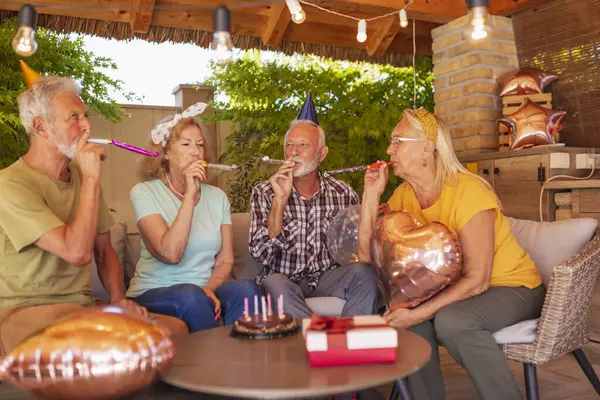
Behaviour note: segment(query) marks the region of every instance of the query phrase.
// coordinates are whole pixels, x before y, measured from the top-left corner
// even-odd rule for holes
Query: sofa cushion
[[[125,255],[125,247],[127,232],[127,224],[124,222],[116,222],[110,230],[111,242],[113,248],[116,252],[123,272],[123,268]],[[92,297],[102,300],[108,301],[110,300],[109,295],[104,288],[99,277],[97,270],[97,266],[93,257],[92,259],[92,271],[91,273],[92,277],[91,281],[92,287]]]
[[[552,273],[554,267],[576,254],[587,244],[594,234],[597,224],[597,220],[592,218],[579,218],[548,222],[540,222],[508,218],[512,232],[519,244],[535,263],[542,277],[544,285],[548,287]]]
[[[342,315],[342,311],[345,304],[346,300],[340,298],[334,297],[313,297],[306,299],[306,303],[312,311],[316,314],[324,316],[328,316],[337,317]]]
[[[136,233],[132,233],[127,235],[127,239],[125,255],[125,281],[127,288],[129,285],[129,283],[133,277],[140,256],[141,250],[141,237]]]
[[[493,334],[494,338],[498,344],[525,343],[533,343],[536,337],[539,319],[534,319],[530,320],[526,320],[499,330]]]
[[[232,217],[234,260],[232,274],[235,279],[245,279],[252,280],[256,278],[260,271],[261,265],[250,255],[248,247],[250,222],[250,213],[233,213]]]

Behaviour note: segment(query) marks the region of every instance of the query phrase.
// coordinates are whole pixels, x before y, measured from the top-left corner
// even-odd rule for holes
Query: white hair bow
[[[180,114],[176,114],[172,119],[166,122],[160,124],[155,127],[151,132],[151,137],[152,141],[156,144],[160,144],[164,147],[166,144],[171,132],[171,130],[181,119],[186,118],[194,117],[204,112],[207,106],[206,103],[199,102],[194,104],[188,108]]]

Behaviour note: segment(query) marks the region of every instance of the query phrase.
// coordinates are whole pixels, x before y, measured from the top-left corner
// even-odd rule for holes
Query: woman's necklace
[[[169,177],[168,173],[165,173],[165,176],[168,184],[171,190],[180,197],[183,198],[184,198],[184,195],[177,191],[173,186],[169,178]]]

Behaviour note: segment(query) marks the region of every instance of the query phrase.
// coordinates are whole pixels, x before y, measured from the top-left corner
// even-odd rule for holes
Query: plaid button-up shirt
[[[326,246],[326,233],[332,219],[340,211],[352,205],[358,205],[360,201],[355,191],[345,183],[331,177],[325,177],[320,172],[320,189],[310,201],[301,196],[294,188],[287,203],[284,213],[281,233],[272,239],[268,235],[267,219],[273,203],[274,193],[268,180],[259,184],[253,188],[251,200],[251,222],[249,236],[249,253],[263,266],[255,282],[259,284],[268,276],[274,273],[281,273],[289,277],[295,284],[305,279],[313,290],[317,286],[319,279],[323,273],[337,266]]]

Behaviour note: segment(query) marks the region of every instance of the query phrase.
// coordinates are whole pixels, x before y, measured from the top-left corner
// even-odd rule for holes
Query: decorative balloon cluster
[[[405,211],[387,213],[378,220],[371,238],[370,250],[372,266],[375,270],[380,290],[389,309],[412,308],[431,298],[453,282],[459,277],[462,267],[462,254],[458,237],[444,225],[438,222],[420,224],[415,218]],[[348,207],[336,215],[332,220],[327,232],[327,247],[334,260],[341,265],[347,265],[358,261],[357,239],[360,216],[360,205]]]
[[[525,97],[517,111],[498,120],[499,123],[507,127],[509,134],[509,148],[513,150],[541,145],[556,144],[559,139],[559,132],[563,127],[559,124],[567,112],[558,110],[548,109],[537,104],[528,97]],[[521,68],[509,72],[501,76],[498,80],[502,88],[499,96],[541,94],[553,82],[559,77],[555,74],[532,68]]]

